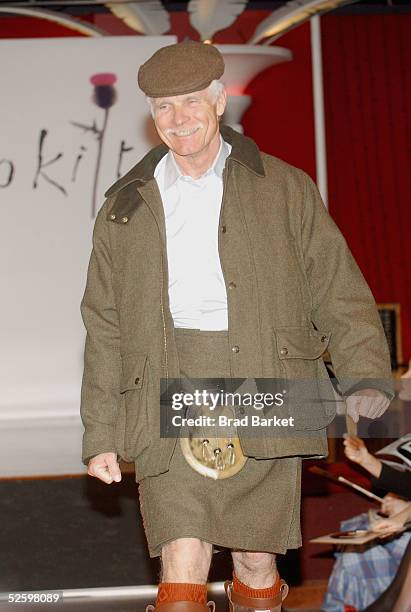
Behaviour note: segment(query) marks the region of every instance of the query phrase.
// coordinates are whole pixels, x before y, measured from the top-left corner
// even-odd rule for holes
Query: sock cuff
[[[169,603],[179,601],[191,601],[203,604],[207,604],[207,584],[185,583],[163,582],[159,584],[156,603],[157,608],[164,603]]]
[[[234,570],[233,573],[233,590],[244,595],[248,597],[261,598],[269,598],[273,597],[280,592],[280,577],[278,573],[274,584],[270,587],[258,589],[253,588],[240,581],[236,575]]]

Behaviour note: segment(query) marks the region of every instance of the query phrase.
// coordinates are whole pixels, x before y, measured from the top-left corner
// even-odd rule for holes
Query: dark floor
[[[3,528],[0,533],[0,591],[16,590],[63,589],[134,584],[155,584],[158,567],[156,560],[149,560],[145,548],[145,538],[138,512],[137,490],[133,475],[126,475],[117,486],[108,487],[96,479],[86,478],[73,478],[42,480],[17,480],[0,482],[0,518]]]
[[[134,480],[134,474],[125,474],[121,483],[109,487],[97,480],[85,477],[57,479],[0,481],[0,519],[2,527],[0,531],[0,592],[54,589],[74,589],[131,585],[157,585],[160,561],[149,558],[138,506],[137,486]],[[231,576],[231,557],[228,550],[215,554],[208,582],[223,581]],[[281,564],[282,575],[291,585],[300,581],[299,571],[298,552],[291,550]]]

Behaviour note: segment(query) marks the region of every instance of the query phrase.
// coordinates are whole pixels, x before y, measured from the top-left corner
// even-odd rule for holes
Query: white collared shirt
[[[176,327],[184,327],[205,330],[228,330],[227,295],[218,250],[218,230],[223,188],[222,174],[226,159],[231,151],[231,145],[222,139],[220,134],[220,148],[212,165],[201,177],[194,179],[187,175],[182,174],[170,150],[157,164],[154,174],[160,191],[165,213],[169,281],[169,299],[171,313]]]

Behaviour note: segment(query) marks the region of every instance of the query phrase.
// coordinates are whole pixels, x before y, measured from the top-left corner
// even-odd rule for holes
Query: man
[[[214,46],[186,41],[160,49],[139,69],[139,84],[149,100],[156,129],[164,144],[155,148],[105,193],[107,198],[96,219],[92,252],[82,313],[87,330],[81,412],[85,426],[83,457],[90,475],[109,483],[121,480],[117,457],[134,460],[141,508],[150,556],[161,556],[162,570],[155,609],[165,612],[212,610],[213,602],[206,603],[206,584],[214,547],[231,549],[234,567],[233,581],[225,584],[231,610],[279,610],[288,588],[278,575],[274,556],[301,545],[299,513],[301,456],[326,456],[326,410],[316,407],[304,420],[297,435],[242,437],[241,446],[245,460],[229,478],[213,480],[194,470],[176,438],[160,437],[159,381],[181,378],[282,378],[323,379],[325,371],[321,356],[328,346],[342,390],[354,389],[352,380],[364,381],[348,399],[348,409],[356,421],[359,415],[375,418],[383,413],[389,402],[383,380],[390,377],[389,356],[374,300],[342,237],[326,211],[314,183],[304,172],[260,151],[254,141],[219,123],[226,104],[226,93],[218,80],[224,72],[223,58]],[[366,379],[380,379],[376,384],[366,384]]]

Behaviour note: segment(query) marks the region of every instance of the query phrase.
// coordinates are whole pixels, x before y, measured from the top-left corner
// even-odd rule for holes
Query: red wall
[[[411,56],[411,15],[339,16],[328,15],[322,18],[323,61],[330,212],[343,232],[378,302],[400,302],[402,308],[403,350],[405,361],[411,358],[411,245],[409,226],[411,194],[411,63],[405,59]],[[254,138],[262,149],[304,169],[315,179],[315,162],[309,25],[305,24],[278,40],[277,44],[293,50],[293,61],[266,70],[251,83],[245,92],[253,95],[253,103],[244,116],[245,133]],[[0,38],[79,35],[66,29],[41,20],[15,18],[0,18]],[[267,15],[268,11],[246,11],[233,26],[216,35],[215,43],[245,43],[257,24]],[[98,14],[86,18],[112,34],[134,35],[133,31],[109,14]],[[173,33],[181,40],[186,36],[199,38],[188,22],[187,14],[179,12],[171,15]]]
[[[402,310],[403,345],[404,360],[411,359],[411,64],[411,15],[339,16],[329,16],[322,18],[322,31],[330,212],[345,236],[378,302],[399,302]]]
[[[53,22],[35,18],[15,16],[0,14],[0,39],[11,38],[30,38],[53,37],[82,36],[80,33]]]
[[[278,41],[278,45],[290,49],[293,53],[293,60],[268,69],[256,77],[245,91],[253,96],[252,104],[245,114],[243,120],[245,133],[255,139],[261,149],[305,170],[315,179],[315,144],[311,63],[310,28],[308,24],[304,25],[286,34]]]

